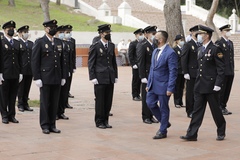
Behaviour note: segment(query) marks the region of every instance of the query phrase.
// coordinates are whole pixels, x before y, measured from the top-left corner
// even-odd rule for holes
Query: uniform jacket
[[[177,46],[173,48],[178,57],[178,74],[183,74],[181,62],[182,50]]]
[[[70,47],[69,42],[67,41],[62,40],[63,44],[63,56],[62,54],[63,58],[63,66],[65,73],[64,71],[64,76],[67,77],[69,77],[69,73],[73,73],[71,72],[70,71],[70,66],[72,65],[72,61],[71,57],[72,59],[71,51],[72,51]]]
[[[154,49],[150,43],[146,40],[144,40],[138,45],[137,49],[138,57],[139,75],[141,79],[144,78],[148,78],[149,73],[151,64],[152,53]]]
[[[220,49],[211,42],[210,42],[204,52],[203,52],[201,47],[199,48],[198,53],[198,66],[197,75],[195,83],[195,91],[203,94],[206,93],[213,93],[214,86],[222,86],[222,84],[224,77],[224,67],[225,69],[223,54],[222,54]]]
[[[26,43],[21,39],[19,39],[20,43],[22,47],[21,46],[22,60],[22,74],[25,75],[32,75],[31,64],[31,60],[32,52],[33,42],[28,40],[28,42],[27,40],[28,46],[26,46]]]
[[[173,49],[168,45],[167,45],[162,52],[160,56],[156,62],[156,55],[157,49],[154,50],[152,58],[152,62],[150,70],[150,75],[149,73],[147,88],[148,86],[149,91],[153,91],[155,94],[160,95],[166,95],[167,90],[168,91],[173,92],[175,91],[175,85],[177,77],[177,73],[178,57]]]
[[[3,77],[5,79],[17,79],[19,78],[19,74],[22,74],[22,56],[21,50],[22,46],[18,40],[14,39],[13,40],[13,47],[10,43],[6,37],[2,36],[1,43],[2,41],[2,48],[1,61]]]
[[[188,73],[192,78],[196,78],[197,72],[197,59],[198,47],[194,40],[192,39],[184,45],[182,51],[181,63],[182,67],[183,73],[186,74]]]
[[[128,53],[129,55],[129,59],[132,66],[137,65],[137,56],[136,49],[138,42],[139,41],[136,40],[132,41],[129,45]]]
[[[66,41],[68,42],[72,42],[70,43],[69,44],[71,50],[70,59],[70,72],[73,73],[73,70],[76,69],[76,43],[74,38],[71,38],[70,41]]]
[[[3,56],[2,51],[2,44],[1,40],[2,40],[4,35],[2,34],[4,33],[0,32],[0,63],[1,61],[0,66],[0,73],[2,73],[3,64],[2,63],[2,57],[3,59],[2,54]]]
[[[61,79],[66,79],[65,74],[63,73],[67,73],[64,71],[63,62],[63,47],[62,42],[59,38],[54,38],[54,45],[52,45],[52,42],[48,39],[46,35],[36,40],[33,46],[32,57],[32,61],[31,63],[34,80],[42,79],[43,84],[61,84]]]
[[[115,46],[112,42],[108,42],[108,46],[107,51],[100,40],[94,44],[90,46],[89,52],[88,63],[89,75],[89,79],[91,80],[96,78],[97,79],[99,84],[108,84],[115,83],[115,78],[118,78],[118,73],[116,61],[115,50]]]
[[[228,42],[222,37],[221,39],[215,42],[219,47],[224,56],[225,66],[225,75],[234,75],[234,48],[233,43],[230,39],[229,41],[229,45]]]

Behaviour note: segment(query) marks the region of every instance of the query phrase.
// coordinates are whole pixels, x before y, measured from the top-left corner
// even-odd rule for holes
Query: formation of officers
[[[72,37],[72,25],[57,26],[57,20],[51,20],[43,23],[45,34],[43,37],[37,39],[34,43],[28,39],[29,37],[29,26],[25,25],[17,29],[18,38],[14,38],[15,34],[16,23],[12,20],[2,25],[3,33],[1,33],[0,46],[0,108],[2,119],[2,123],[7,124],[10,122],[19,123],[15,116],[15,106],[16,98],[18,98],[18,107],[19,111],[34,111],[28,106],[29,93],[31,85],[33,79],[40,91],[40,125],[43,133],[48,134],[51,132],[58,133],[62,132],[56,128],[56,119],[69,119],[64,113],[65,108],[71,108],[68,103],[69,92],[71,84],[72,76],[76,69],[75,61],[76,62],[75,40]]]
[[[186,107],[187,117],[192,118],[186,135],[179,138],[190,141],[196,141],[198,136],[197,132],[202,122],[207,101],[208,102],[216,124],[217,126],[217,140],[223,140],[225,137],[225,133],[226,123],[223,115],[228,115],[233,113],[227,110],[227,105],[234,77],[234,49],[232,41],[229,40],[231,27],[230,25],[225,25],[219,28],[221,32],[221,38],[214,43],[213,43],[211,39],[213,31],[211,28],[201,25],[197,25],[190,28],[189,31],[191,32],[189,41],[185,43],[183,35],[176,35],[173,48],[178,57],[176,79],[175,83],[174,102],[176,108]],[[145,89],[148,83],[150,68],[154,67],[152,57],[158,54],[156,52],[162,49],[157,47],[154,42],[156,39],[155,34],[159,32],[156,31],[156,26],[149,26],[143,29],[139,29],[134,32],[136,40],[131,42],[129,46],[129,57],[132,68],[132,97],[134,101],[142,101],[142,116],[143,122],[149,124],[159,122],[153,118],[153,112],[151,107],[147,106],[146,101],[146,91]],[[159,139],[167,137],[166,133],[160,133],[161,126],[153,139]],[[183,105],[183,92],[185,83],[186,85],[186,106]],[[167,128],[171,126],[169,122],[164,124]],[[159,108],[161,109],[161,104]]]

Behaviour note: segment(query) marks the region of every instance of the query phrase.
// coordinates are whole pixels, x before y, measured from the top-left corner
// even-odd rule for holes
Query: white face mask
[[[71,31],[70,33],[66,33],[65,36],[65,37],[68,41],[71,37],[72,35]]]
[[[151,38],[152,43],[155,37],[153,34],[151,37]]]
[[[144,36],[142,35],[138,37],[139,42],[140,41],[144,39]]]
[[[203,39],[202,35],[198,34],[197,38],[197,42],[202,43],[203,43]]]
[[[185,43],[184,41],[180,41],[179,45],[180,45],[182,48]]]
[[[230,37],[231,36],[231,32],[229,31],[227,32],[226,33],[226,37]]]
[[[23,33],[22,36],[23,39],[26,40],[28,39],[29,35],[28,33]]]
[[[65,36],[65,34],[63,33],[59,33],[58,36],[59,39],[63,40]]]

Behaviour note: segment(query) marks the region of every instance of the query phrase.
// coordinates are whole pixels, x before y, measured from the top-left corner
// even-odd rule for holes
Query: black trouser
[[[182,101],[184,86],[185,81],[184,76],[183,74],[178,74],[176,81],[176,92],[174,94],[174,104],[177,105],[183,105],[183,101]]]
[[[140,97],[140,91],[141,83],[141,79],[139,77],[139,73],[138,69],[132,69],[132,95],[133,99],[135,97]]]
[[[142,102],[142,119],[144,120],[148,118],[151,119],[153,116],[152,112],[150,110],[147,105],[146,101],[146,97],[147,93],[146,92],[146,88],[147,84],[146,83],[142,83],[141,88]]]
[[[59,116],[64,113],[65,113],[65,110],[68,99],[69,90],[70,82],[69,83],[70,79],[69,76],[67,79],[66,77],[66,82],[64,86],[61,86],[60,95],[59,99],[58,110],[57,115]]]
[[[224,79],[224,81],[220,91],[220,106],[222,109],[226,108],[227,104],[230,94],[233,81],[234,77],[234,75],[226,75]]]
[[[2,85],[1,86],[2,94],[1,99],[2,103],[1,108],[1,112],[2,118],[8,118],[15,117],[16,112],[15,109],[16,98],[18,90],[19,83],[19,79],[18,78],[16,79],[6,79],[4,80]]]
[[[30,91],[32,80],[32,75],[23,75],[23,78],[20,84],[19,83],[18,94],[18,105],[19,109],[20,107],[24,109],[25,108],[28,106],[29,91]]]
[[[66,78],[69,79],[66,83],[68,83],[64,85],[68,85],[67,86],[68,91],[66,92],[70,93],[71,84],[72,82],[72,78],[73,74],[71,73],[70,77]],[[67,97],[66,105],[69,104],[68,99]],[[65,105],[65,107],[66,107],[66,106]]]
[[[56,128],[56,123],[55,125],[57,111],[58,107],[59,98],[60,90],[60,84],[58,85],[49,85],[43,84],[43,85],[40,89],[40,125],[42,129],[47,129]]]
[[[208,101],[209,104],[212,116],[217,127],[217,135],[220,136],[225,136],[226,122],[219,107],[218,99],[219,97],[219,93],[217,92],[206,94],[201,94],[197,92],[195,92],[194,97],[195,101],[193,113],[191,121],[187,132],[187,136],[194,137],[192,138],[197,138],[198,134],[198,131],[202,123],[206,107]]]
[[[114,88],[114,84],[96,84],[98,85],[94,85],[95,101],[95,120],[96,126],[98,126],[102,124],[108,123],[109,117],[109,113],[111,109],[112,105],[113,94]]]
[[[194,105],[194,91],[195,81],[196,79],[191,77],[191,79],[189,80],[187,80],[186,85],[186,113],[189,115],[192,113]]]

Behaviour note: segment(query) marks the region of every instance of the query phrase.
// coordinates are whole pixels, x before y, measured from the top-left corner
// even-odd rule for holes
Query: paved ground
[[[234,113],[229,116],[225,116],[227,123],[227,135],[226,140],[220,142],[215,140],[216,136],[216,128],[211,116],[209,109],[206,110],[205,118],[199,133],[198,142],[185,142],[178,138],[181,135],[185,135],[190,119],[186,117],[184,108],[178,109],[173,106],[172,99],[170,100],[171,116],[170,120],[172,124],[168,134],[168,138],[161,140],[153,140],[152,138],[158,129],[159,124],[148,125],[141,122],[141,107],[140,102],[132,101],[130,92],[131,70],[129,67],[119,67],[119,82],[115,86],[115,91],[112,112],[114,116],[110,118],[110,124],[113,125],[113,129],[108,129],[102,130],[95,127],[93,120],[94,115],[93,86],[88,80],[88,72],[87,68],[79,68],[74,76],[71,92],[76,98],[70,99],[70,103],[75,107],[71,110],[67,108],[66,115],[70,117],[70,121],[62,120],[57,121],[57,128],[61,129],[62,133],[58,134],[51,133],[50,135],[42,134],[39,124],[39,111],[36,107],[33,112],[17,113],[16,118],[21,122],[18,124],[0,124],[0,160],[60,160],[124,160],[128,159],[133,160],[198,160],[202,159],[213,160],[240,160],[240,138],[239,134],[240,128],[239,92],[240,84],[240,61],[236,59],[236,74],[233,88],[229,104],[229,110]],[[34,84],[31,90],[31,99],[38,99],[40,93]]]

